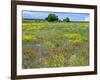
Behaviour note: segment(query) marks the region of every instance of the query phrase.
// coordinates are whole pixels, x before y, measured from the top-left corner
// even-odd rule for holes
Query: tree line
[[[60,21],[62,21],[62,20],[59,19],[57,15],[53,14],[49,14],[45,19],[46,20],[49,22]],[[64,19],[63,20],[63,22],[70,22],[70,18],[67,17]]]
[[[24,21],[27,20],[33,20],[37,22],[41,21],[39,22],[43,21],[54,22],[70,22],[70,18],[68,17],[64,18],[66,19],[60,20],[56,14],[48,14],[48,16],[44,19],[28,19],[27,18],[25,19],[24,17]],[[26,22],[27,22],[28,21],[26,21]]]

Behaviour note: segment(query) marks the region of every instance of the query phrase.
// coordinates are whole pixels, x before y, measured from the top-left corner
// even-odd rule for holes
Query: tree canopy
[[[70,22],[70,18],[66,17],[66,18],[62,20],[65,22]]]
[[[53,14],[49,14],[48,17],[47,17],[44,19],[50,22],[58,21],[59,19],[57,15]]]

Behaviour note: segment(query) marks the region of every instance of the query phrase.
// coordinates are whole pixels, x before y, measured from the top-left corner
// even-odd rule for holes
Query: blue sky
[[[61,20],[66,19],[64,18],[69,17],[71,21],[89,21],[89,17],[90,17],[88,13],[74,13],[60,12],[52,12],[38,11],[31,11],[26,10],[22,11],[22,16],[23,18],[34,19],[32,18],[37,19],[43,19],[47,17],[48,15],[48,14],[52,13],[56,14],[59,18]]]

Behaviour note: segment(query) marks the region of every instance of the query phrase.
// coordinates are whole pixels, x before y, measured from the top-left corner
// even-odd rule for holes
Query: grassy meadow
[[[22,23],[22,50],[22,66],[24,69],[33,68],[44,68],[61,67],[65,67],[82,66],[88,66],[89,64],[89,23],[87,22],[50,22],[44,21],[38,22],[30,20],[24,20]]]

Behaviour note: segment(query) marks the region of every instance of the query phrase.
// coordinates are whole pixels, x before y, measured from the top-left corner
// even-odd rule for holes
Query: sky
[[[48,15],[49,14],[53,13],[53,14],[57,15],[60,20],[62,20],[66,18],[67,17],[69,17],[71,21],[89,21],[89,17],[90,17],[88,13],[76,13],[62,12],[52,12],[38,11],[33,11],[23,10],[22,13],[22,18],[25,19],[23,18],[32,19],[45,19]]]

